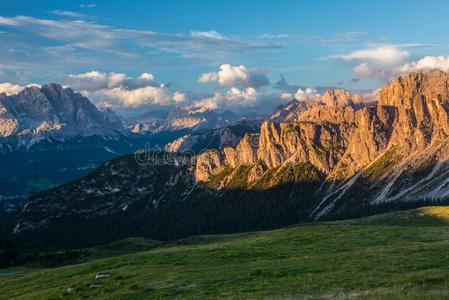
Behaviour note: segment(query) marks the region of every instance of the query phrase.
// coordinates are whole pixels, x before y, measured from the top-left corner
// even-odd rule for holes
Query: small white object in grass
[[[107,278],[111,277],[111,275],[107,273],[97,273],[95,278],[98,279],[103,278]]]

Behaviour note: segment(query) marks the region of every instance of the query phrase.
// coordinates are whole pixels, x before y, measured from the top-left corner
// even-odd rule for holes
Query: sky
[[[29,84],[60,83],[81,92],[98,105],[137,111],[182,105],[208,109],[255,110],[266,110],[284,103],[294,97],[300,100],[317,96],[329,88],[342,88],[361,93],[370,93],[392,78],[412,71],[438,68],[449,72],[449,44],[447,36],[449,1],[424,1],[289,1],[247,0],[233,1],[174,0],[155,1],[80,1],[0,0],[0,92],[15,94]]]

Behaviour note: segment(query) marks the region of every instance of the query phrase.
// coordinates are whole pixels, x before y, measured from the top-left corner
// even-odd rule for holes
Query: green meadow
[[[344,299],[348,298],[377,299],[428,299],[449,298],[449,207],[429,207],[413,210],[389,213],[353,220],[299,225],[270,231],[208,236],[198,236],[170,242],[162,242],[138,238],[132,238],[89,250],[83,255],[63,266],[49,267],[33,264],[0,270],[0,299],[76,299],[85,298],[108,299],[187,298],[193,299],[212,298],[245,298]],[[111,277],[98,280],[102,287],[90,288],[95,276],[99,272],[108,273]]]

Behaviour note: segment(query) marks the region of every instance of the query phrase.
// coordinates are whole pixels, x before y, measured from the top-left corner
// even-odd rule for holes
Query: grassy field
[[[433,207],[408,211],[390,213],[356,220],[301,225],[278,230],[228,235],[202,236],[166,243],[142,239],[130,239],[89,250],[89,255],[70,265],[53,268],[24,267],[0,270],[0,299],[91,298],[101,299],[184,298],[309,298],[418,299],[430,299],[449,298],[449,207]],[[112,277],[103,280],[105,286],[98,288],[89,288],[97,272],[108,272]]]

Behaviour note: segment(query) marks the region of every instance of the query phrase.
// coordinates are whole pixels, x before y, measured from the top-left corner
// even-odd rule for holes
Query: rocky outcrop
[[[416,199],[426,197],[427,193],[437,196],[437,192],[449,194],[449,185],[435,174],[444,174],[443,170],[449,170],[449,163],[444,151],[448,148],[449,124],[449,74],[436,70],[423,73],[414,73],[395,79],[380,89],[378,103],[365,103],[361,97],[342,90],[331,90],[301,106],[295,101],[282,108],[261,126],[259,135],[246,135],[236,147],[226,148],[220,153],[215,153],[214,165],[202,166],[203,173],[198,181],[206,180],[227,166],[233,171],[241,166],[249,167],[248,182],[255,182],[271,171],[281,169],[288,163],[308,163],[325,175],[326,179],[319,196],[323,201],[312,213],[320,217],[337,209],[338,204],[360,196],[351,191],[356,189],[371,190],[364,195],[364,200],[377,203],[391,199],[407,199],[413,195]],[[287,122],[278,122],[281,115],[287,116],[285,107],[298,113],[294,120]],[[414,174],[427,174],[426,180],[413,178]],[[305,111],[296,108],[306,106]],[[207,164],[200,155],[199,160]],[[204,153],[206,158],[211,154]]]
[[[223,167],[223,161],[221,153],[215,150],[209,150],[197,156],[196,162],[195,173],[195,178],[197,182],[207,182],[212,176],[216,175],[222,171]]]
[[[282,105],[277,108],[267,120],[278,123],[285,122],[297,121],[303,112],[310,108],[310,104],[309,101],[299,101],[293,98],[290,102],[285,105]]]
[[[388,107],[393,108],[396,114],[394,122],[392,125],[392,133],[391,142],[399,145],[407,151],[411,151],[424,148],[429,145],[444,140],[449,134],[449,74],[436,70],[425,73],[414,73],[394,80],[388,84],[380,91],[379,100],[379,107]]]
[[[299,118],[300,121],[318,122],[325,121],[336,123],[355,123],[356,111],[364,105],[362,97],[350,93],[344,90],[329,90],[321,96],[311,101],[310,108],[302,113]]]

